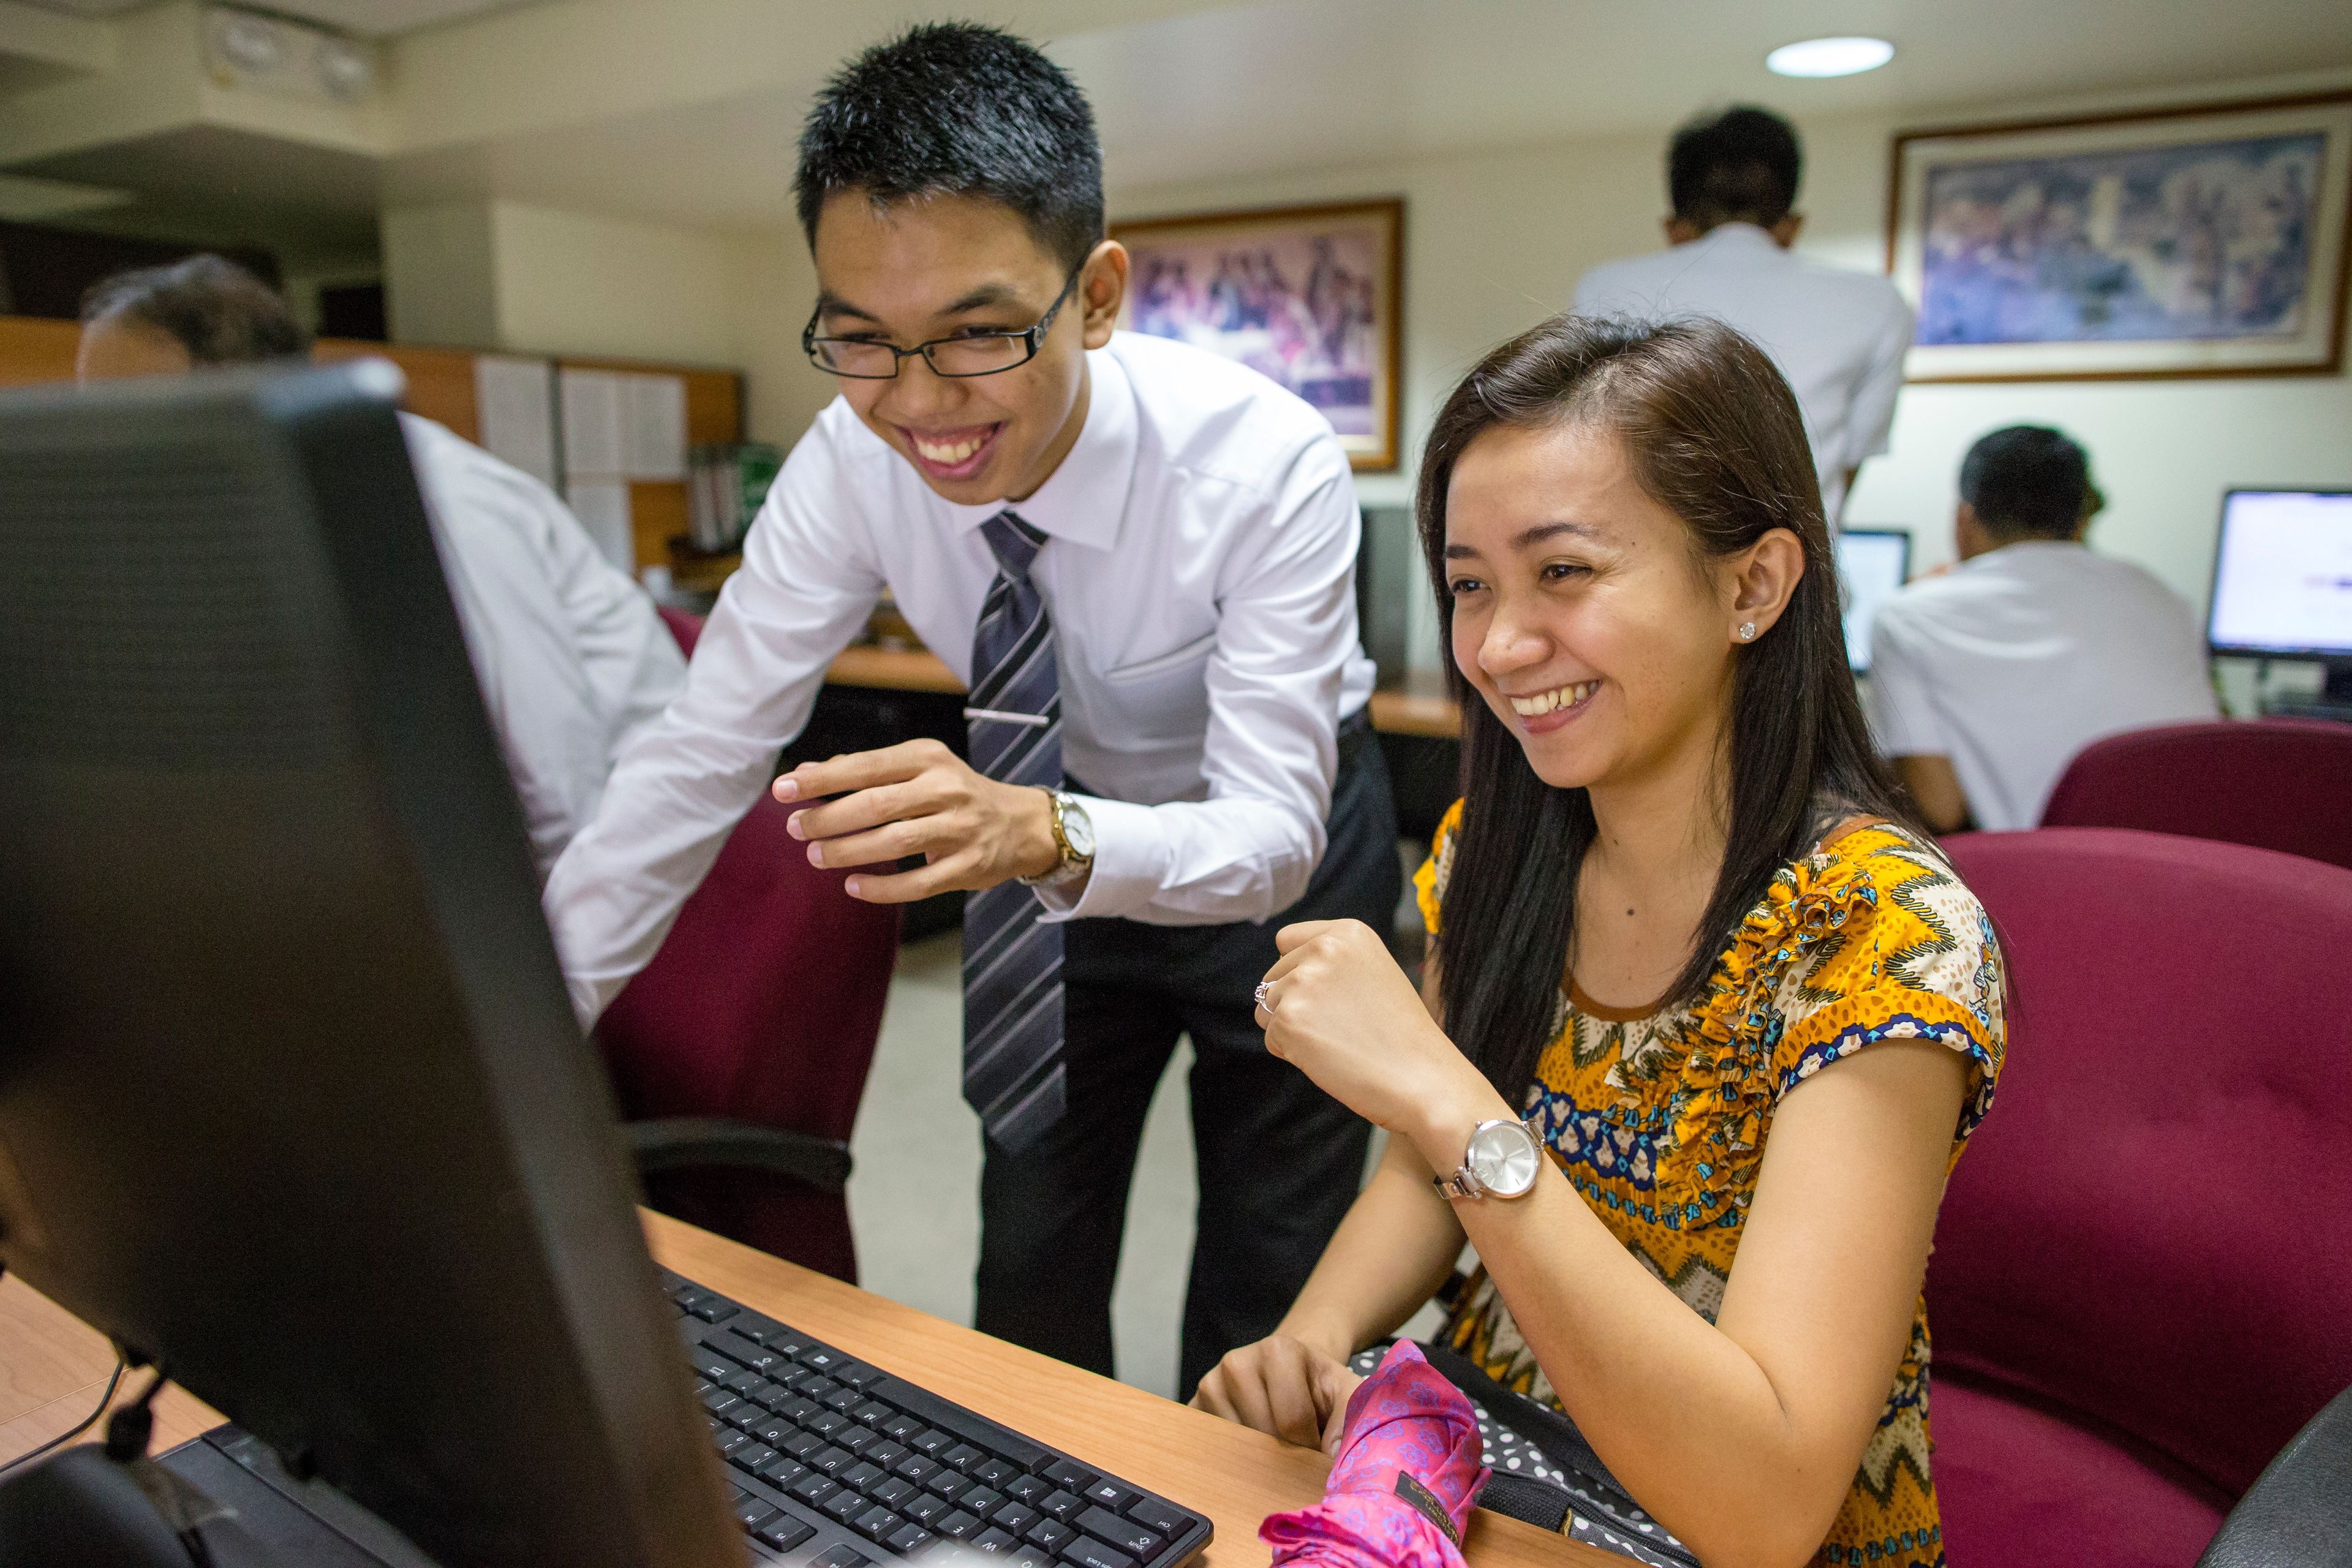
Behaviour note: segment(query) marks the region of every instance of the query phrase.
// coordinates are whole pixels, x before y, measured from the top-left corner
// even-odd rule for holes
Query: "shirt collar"
[[[1748,222],[1734,220],[1717,226],[1691,244],[1709,249],[1758,255],[1784,256],[1789,255],[1765,228]]]
[[[1087,354],[1089,383],[1087,413],[1078,437],[1055,471],[1036,491],[1021,502],[994,502],[975,506],[946,503],[958,529],[968,532],[1007,509],[1053,538],[1107,551],[1117,542],[1136,465],[1139,444],[1139,422],[1134,390],[1122,365],[1107,348]]]

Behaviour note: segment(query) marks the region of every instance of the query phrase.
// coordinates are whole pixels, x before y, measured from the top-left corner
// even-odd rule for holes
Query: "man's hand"
[[[1191,1403],[1197,1408],[1300,1446],[1336,1451],[1344,1431],[1347,1401],[1363,1380],[1327,1350],[1277,1331],[1276,1334],[1229,1352],[1202,1381]]]
[[[908,856],[922,855],[929,863],[914,871],[850,877],[844,885],[850,895],[870,902],[904,904],[945,891],[983,889],[1014,878],[1043,876],[1057,865],[1060,852],[1053,833],[1051,796],[1041,788],[1003,784],[978,773],[939,741],[926,739],[798,766],[775,781],[772,793],[783,804],[841,796],[792,814],[788,826],[793,836],[808,841],[811,864],[830,868],[893,864]]]

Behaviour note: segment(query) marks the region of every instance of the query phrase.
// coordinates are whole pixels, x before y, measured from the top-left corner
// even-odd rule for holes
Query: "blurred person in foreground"
[[[1912,310],[1886,278],[1801,259],[1791,251],[1805,220],[1794,210],[1801,172],[1801,147],[1792,126],[1767,109],[1743,105],[1693,121],[1675,133],[1668,153],[1668,185],[1673,212],[1664,224],[1668,250],[1595,267],[1577,285],[1573,310],[1583,315],[1615,314],[1651,321],[1706,316],[1729,323],[1770,354],[1797,398],[1822,490],[1826,521],[1834,534],[1857,470],[1867,458],[1885,452],[1913,329]]]
[[[2083,447],[2055,428],[2020,425],[1990,432],[1970,448],[1960,469],[1954,528],[1958,564],[1908,584],[1881,604],[1873,626],[1867,707],[1874,731],[1929,826],[1939,832],[2032,828],[2070,761],[2095,740],[2134,728],[2215,719],[2219,713],[2195,615],[2179,597],[2143,567],[2092,551],[2084,539],[2102,504]]]
[[[600,553],[578,521],[546,485],[432,421],[404,412],[399,417],[486,705],[519,793],[541,880],[575,833],[592,818],[621,743],[664,708],[684,684],[685,662],[647,595]],[[208,255],[121,274],[95,285],[84,300],[76,373],[81,382],[183,373],[207,366],[308,361],[310,340],[278,294],[234,263]]]

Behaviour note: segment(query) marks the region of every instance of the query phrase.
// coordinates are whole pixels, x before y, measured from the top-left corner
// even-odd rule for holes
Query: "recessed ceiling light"
[[[1883,39],[1864,37],[1832,37],[1794,42],[1771,50],[1765,62],[1770,71],[1789,78],[1834,78],[1866,72],[1887,64],[1895,54],[1894,45]]]

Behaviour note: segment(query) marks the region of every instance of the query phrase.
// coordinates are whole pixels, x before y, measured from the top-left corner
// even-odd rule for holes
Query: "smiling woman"
[[[1760,350],[1719,322],[1643,326],[1560,317],[1493,351],[1440,410],[1421,470],[1419,518],[1465,705],[1465,787],[1417,882],[1434,947],[1422,1006],[1370,932],[1338,921],[1288,927],[1261,996],[1269,1047],[1393,1137],[1376,1173],[1275,1336],[1233,1353],[1202,1384],[1199,1404],[1299,1441],[1326,1438],[1353,1384],[1348,1356],[1396,1328],[1445,1277],[1465,1239],[1482,1261],[1442,1336],[1482,1377],[1500,1462],[1566,1481],[1569,1532],[1652,1564],[1942,1563],[1927,1431],[1924,1267],[1945,1175],[1990,1102],[2003,1048],[2001,961],[1984,912],[1908,818],[1866,734],[1845,660],[1821,496],[1794,398]]]

